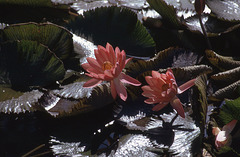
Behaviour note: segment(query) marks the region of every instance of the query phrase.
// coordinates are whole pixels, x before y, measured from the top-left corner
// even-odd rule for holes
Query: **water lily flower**
[[[160,74],[160,73],[156,71],[152,71],[152,76],[146,76],[145,78],[146,82],[150,85],[146,85],[142,87],[143,92],[142,95],[149,98],[144,101],[144,102],[148,104],[154,104],[159,103],[153,107],[152,110],[154,111],[158,111],[165,107],[169,102],[171,105],[177,112],[181,117],[185,118],[184,110],[181,102],[177,96],[176,95],[182,93],[194,85],[195,81],[195,79],[193,79],[185,83],[179,87],[178,86],[176,82],[175,78],[171,69],[168,69],[166,73],[167,74]]]
[[[212,131],[213,135],[217,136],[216,137],[215,142],[216,147],[219,148],[224,147],[222,146],[227,146],[231,145],[232,138],[230,134],[234,128],[237,122],[237,120],[233,120],[227,124],[223,126],[222,130],[219,130],[221,129],[217,127],[213,127]]]
[[[132,58],[126,59],[126,54],[124,50],[120,51],[119,47],[115,47],[115,52],[113,48],[108,42],[105,49],[104,47],[99,45],[98,49],[94,50],[95,55],[96,59],[89,57],[87,59],[88,63],[86,63],[82,64],[82,67],[87,71],[86,75],[92,78],[83,85],[83,87],[93,87],[99,84],[103,81],[109,81],[110,83],[111,89],[111,93],[114,99],[115,99],[118,94],[122,100],[126,101],[127,97],[127,92],[125,88],[124,83],[130,84],[136,86],[140,86],[141,84],[139,81],[127,75],[122,72],[125,66]]]

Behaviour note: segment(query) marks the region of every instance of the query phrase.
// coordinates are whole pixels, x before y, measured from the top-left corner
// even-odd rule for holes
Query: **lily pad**
[[[72,34],[67,30],[57,25],[49,23],[38,24],[36,23],[25,23],[21,24],[11,25],[2,30],[3,41],[16,40],[27,40],[36,41],[48,47],[51,51],[55,53],[57,57],[58,57],[62,60],[66,59],[72,55],[73,51],[73,45]]]
[[[209,61],[215,66],[219,69],[223,71],[232,69],[240,66],[240,60],[238,58],[234,57],[232,57],[222,56],[211,50],[206,50],[206,55]]]
[[[220,0],[222,1],[216,0],[207,0],[206,2],[209,7],[211,10],[218,18],[231,21],[240,21],[240,17],[239,16],[240,12],[239,5],[240,7],[240,3],[239,1],[229,0]]]
[[[14,41],[5,43],[1,45],[1,49],[0,53],[1,57],[0,60],[1,64],[0,69],[8,73],[9,79],[13,88],[22,89],[26,89],[30,86],[46,86],[50,85],[63,78],[65,71],[63,64],[49,49],[35,41],[21,40],[23,41]]]
[[[125,51],[128,55],[137,56],[149,56],[155,54],[155,42],[145,28],[137,18],[137,16],[135,13],[128,9],[117,7],[102,7],[98,8],[84,12],[83,16],[81,15],[75,18],[75,20],[71,21],[66,27],[77,35],[85,37],[92,40],[95,45],[105,45],[108,41],[114,47],[118,46]]]

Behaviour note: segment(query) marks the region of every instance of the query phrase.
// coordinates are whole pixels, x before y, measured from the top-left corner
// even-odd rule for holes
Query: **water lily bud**
[[[205,0],[195,0],[195,9],[198,15],[199,13],[199,15],[204,11],[205,7]]]

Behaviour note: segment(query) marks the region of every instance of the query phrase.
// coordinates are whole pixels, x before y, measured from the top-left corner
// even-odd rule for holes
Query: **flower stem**
[[[202,22],[201,14],[198,14],[199,21],[201,26],[201,28],[203,32],[203,34],[205,38],[209,49],[212,49],[212,47],[208,37],[204,26]]]

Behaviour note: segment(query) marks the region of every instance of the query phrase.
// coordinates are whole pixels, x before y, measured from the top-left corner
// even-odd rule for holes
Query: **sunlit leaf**
[[[114,101],[110,92],[109,85],[107,84],[103,84],[96,86],[98,87],[90,88],[84,88],[83,85],[84,82],[77,82],[61,87],[64,89],[50,91],[45,93],[45,94],[42,98],[41,105],[45,107],[45,111],[46,109],[52,116],[56,117],[60,117],[71,116],[75,115],[92,111],[101,108],[110,104]]]
[[[240,3],[239,1],[229,0],[206,0],[207,5],[208,5],[211,10],[218,18],[231,21],[239,21],[240,19],[239,15],[240,13],[240,8],[239,10]]]
[[[44,111],[44,108],[39,105],[38,102],[41,97],[43,94],[43,93],[37,90],[35,90],[28,92],[22,93],[17,95],[14,93],[20,93],[15,91],[14,91],[11,89],[3,89],[7,91],[10,97],[14,95],[15,96],[10,99],[4,100],[4,93],[2,93],[2,89],[1,88],[0,99],[0,112],[7,113],[24,113],[27,111],[31,112],[36,111]],[[10,90],[12,91],[9,91]]]
[[[23,23],[25,24],[21,24],[11,25],[5,28],[2,33],[3,33],[3,41],[16,40],[27,40],[36,41],[46,46],[53,52],[61,59],[63,60],[67,58],[72,55],[73,49],[73,45],[72,34],[67,30],[62,27],[58,26],[54,24],[46,23],[41,24],[33,23]]]
[[[51,84],[58,80],[62,79],[64,75],[65,71],[63,64],[51,51],[44,46],[36,42],[32,41],[23,40],[19,41],[9,42],[2,44],[0,53],[1,57],[1,64],[0,68],[9,73],[9,78],[13,87],[18,88],[23,87],[21,88],[26,88],[29,86],[46,86]]]
[[[67,28],[72,31],[77,35],[84,36],[93,41],[95,45],[105,45],[108,41],[114,47],[118,46],[121,50],[125,50],[128,55],[139,56],[149,56],[154,54],[155,43],[150,35],[145,28],[137,18],[136,14],[130,10],[124,8],[116,7],[102,7],[98,8],[84,12],[83,16],[81,15],[77,17],[72,21],[68,24]]]
[[[215,66],[219,69],[223,71],[232,69],[240,66],[240,59],[232,57],[228,57],[222,56],[218,54],[211,50],[206,50],[206,55],[209,61]]]

